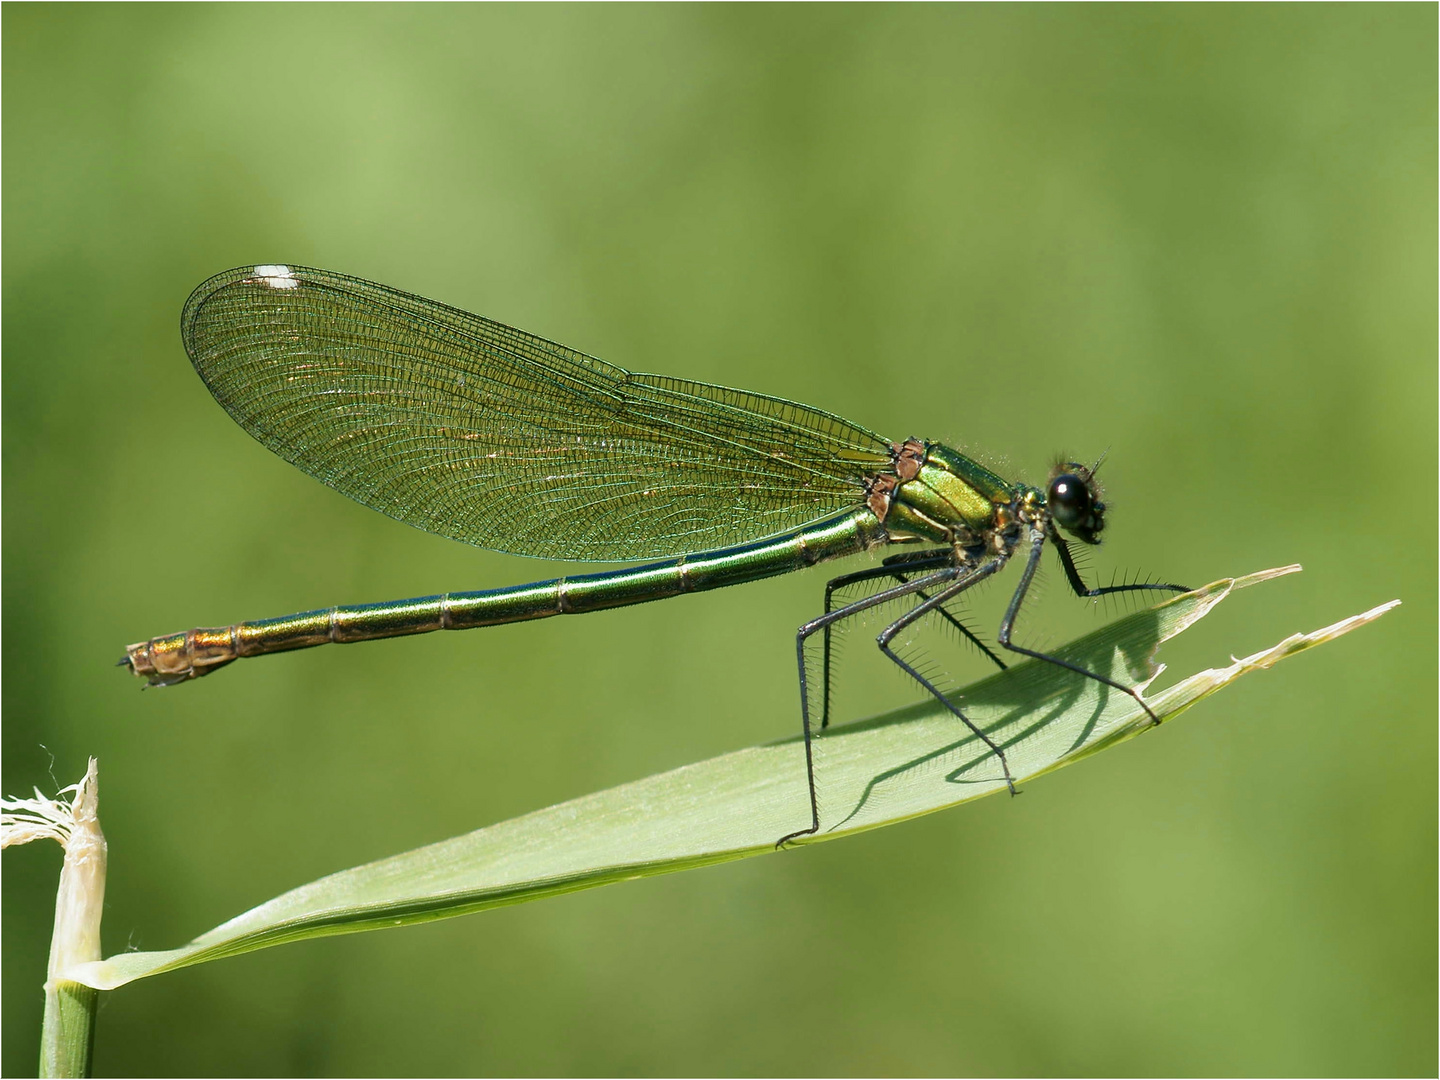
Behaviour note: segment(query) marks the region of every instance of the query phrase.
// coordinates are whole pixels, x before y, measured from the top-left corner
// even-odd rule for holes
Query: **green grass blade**
[[[802,746],[798,738],[746,749],[591,795],[317,880],[250,910],[174,951],[128,953],[73,968],[66,976],[108,990],[148,975],[291,941],[438,919],[633,878],[691,868],[773,851],[776,839],[808,823]],[[933,701],[832,730],[817,744],[816,762],[822,809],[822,831],[810,844],[907,819],[1006,789],[997,761],[950,713]],[[1028,661],[970,686],[959,694],[968,715],[1003,747],[1020,784],[1154,728],[1131,697],[1048,664]],[[1153,658],[1159,645],[1200,620],[1232,592],[1300,569],[1288,567],[1215,583],[1130,615],[1056,651],[1062,656],[1123,682],[1149,684],[1161,670]],[[1247,672],[1263,668],[1373,620],[1399,602],[1392,602],[1308,635],[1299,635],[1224,668],[1200,672],[1146,699],[1164,721]]]

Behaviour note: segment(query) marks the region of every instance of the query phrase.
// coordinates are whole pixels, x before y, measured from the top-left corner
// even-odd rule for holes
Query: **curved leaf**
[[[72,968],[67,977],[100,989],[111,989],[141,977],[290,941],[433,920],[619,881],[773,852],[777,838],[807,824],[803,744],[798,737],[750,748],[613,788],[366,865],[333,874],[279,896],[170,951],[129,953]],[[816,742],[816,768],[822,808],[822,832],[803,843],[821,842],[925,814],[1006,789],[997,760],[941,705],[931,701],[829,731]],[[1017,781],[1023,783],[1154,728],[1130,696],[1047,663],[1027,661],[972,685],[960,693],[967,714],[1004,748]],[[1214,583],[1132,614],[1056,651],[1062,656],[1123,682],[1150,684],[1161,669],[1153,659],[1158,646],[1200,620],[1234,591],[1299,570],[1293,566]],[[1393,602],[1230,664],[1193,675],[1146,700],[1164,722],[1235,679],[1354,629],[1399,604]]]

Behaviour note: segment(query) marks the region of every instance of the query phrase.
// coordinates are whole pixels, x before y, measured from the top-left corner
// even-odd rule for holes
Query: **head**
[[[1094,469],[1074,462],[1061,462],[1054,467],[1046,490],[1046,508],[1054,524],[1086,544],[1098,544],[1106,505],[1101,501],[1101,491],[1094,477]]]

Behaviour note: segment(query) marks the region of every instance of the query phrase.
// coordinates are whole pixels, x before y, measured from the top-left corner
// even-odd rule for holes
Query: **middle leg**
[[[995,558],[977,567],[970,567],[956,580],[940,589],[889,625],[877,638],[877,644],[885,655],[925,688],[985,744],[1000,762],[1006,784],[1012,796],[1017,792],[1005,753],[986,733],[967,717],[949,697],[895,651],[890,644],[897,635],[933,610],[942,609],[946,602],[1000,570],[1005,564],[1006,558]]]
[[[908,553],[889,557],[880,565],[833,578],[826,584],[824,613],[829,614],[833,609],[833,599],[836,593],[857,584],[889,577],[902,584],[909,582],[917,573],[939,569],[954,564],[954,554],[950,548],[938,550]],[[822,731],[828,727],[831,716],[832,690],[832,635],[835,624],[829,624],[822,630],[822,672],[821,681],[822,707],[820,727]],[[1008,667],[969,627],[942,605],[933,610],[1000,669]],[[930,599],[930,594],[923,590],[914,594],[923,600]]]

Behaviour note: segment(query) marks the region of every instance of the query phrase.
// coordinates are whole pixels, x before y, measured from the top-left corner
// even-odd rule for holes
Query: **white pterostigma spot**
[[[290,268],[284,265],[258,265],[253,268],[255,276],[269,286],[278,289],[290,289],[297,288],[300,283]]]

